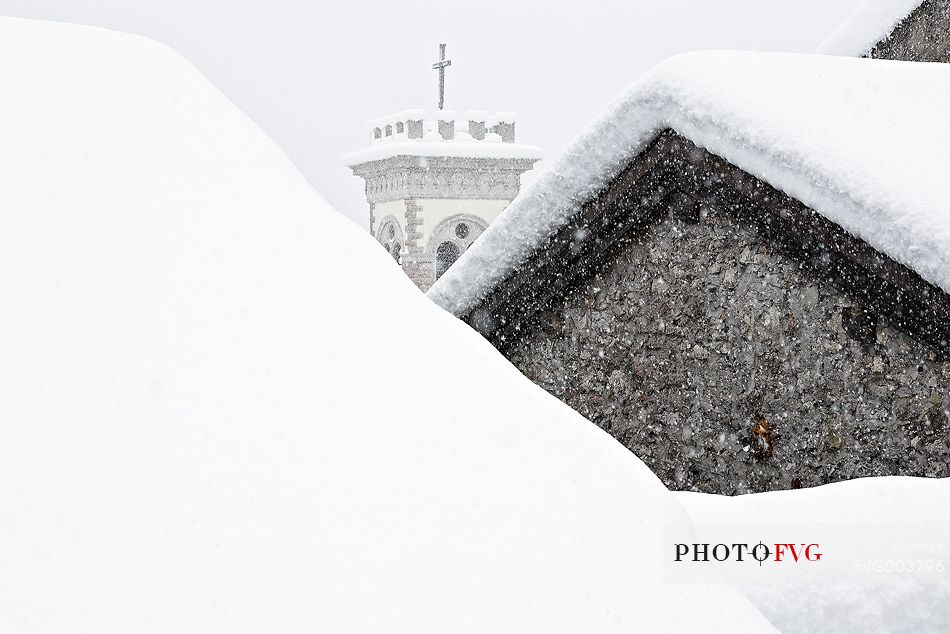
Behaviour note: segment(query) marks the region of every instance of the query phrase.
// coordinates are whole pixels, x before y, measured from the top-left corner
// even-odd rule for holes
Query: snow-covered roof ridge
[[[924,0],[866,0],[858,6],[846,20],[819,45],[817,52],[824,54],[857,57],[865,56],[880,42],[889,36],[900,23],[922,4]]]
[[[950,68],[945,65],[778,53],[696,52],[668,59],[643,76],[595,122],[509,206],[470,249],[438,281],[427,293],[434,301],[455,314],[464,315],[533,253],[538,245],[570,220],[580,205],[592,198],[663,130],[670,128],[805,204],[942,289],[950,291],[950,153],[950,123],[941,110],[950,99]]]

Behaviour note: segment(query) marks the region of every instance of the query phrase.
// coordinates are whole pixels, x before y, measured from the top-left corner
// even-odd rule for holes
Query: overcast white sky
[[[368,214],[360,180],[342,166],[341,156],[368,143],[365,120],[402,109],[436,107],[436,71],[430,69],[441,41],[447,42],[452,65],[447,74],[446,107],[457,110],[476,109],[518,112],[518,140],[541,146],[552,159],[637,76],[664,57],[695,49],[730,49],[810,52],[859,4],[861,0],[650,0],[602,1],[479,0],[471,3],[446,0],[337,0],[332,2],[296,0],[83,0],[0,0],[0,14],[90,24],[150,36],[177,48],[280,144],[314,185],[340,211],[365,227]]]

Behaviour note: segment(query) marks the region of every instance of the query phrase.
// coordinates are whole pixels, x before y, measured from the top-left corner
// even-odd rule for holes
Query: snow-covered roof
[[[540,160],[542,153],[538,147],[515,143],[514,125],[517,120],[516,114],[504,112],[493,113],[477,110],[468,110],[461,114],[453,110],[437,110],[429,111],[419,109],[402,111],[366,122],[370,135],[370,147],[349,154],[344,157],[344,163],[349,167],[397,156],[479,158]]]
[[[0,420],[4,426],[0,450],[0,544],[0,632],[393,632],[490,632],[773,631],[757,611],[725,586],[688,587],[663,583],[661,557],[689,520],[657,478],[623,446],[520,375],[477,335],[426,300],[372,238],[323,202],[276,144],[176,52],[146,39],[86,27],[0,18],[0,297]]]
[[[843,23],[824,40],[817,50],[821,54],[860,57],[866,55],[877,44],[890,35],[897,26],[918,7],[922,4],[923,0],[864,0]]]
[[[526,188],[428,292],[434,301],[455,314],[464,315],[530,256],[537,246],[570,220],[581,204],[591,199],[663,130],[670,128],[803,203],[950,293],[950,119],[944,111],[950,100],[950,65],[774,53],[698,52],[670,58],[644,75],[530,185]]]

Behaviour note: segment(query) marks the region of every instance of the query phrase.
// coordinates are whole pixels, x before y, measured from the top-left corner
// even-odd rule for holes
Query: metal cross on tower
[[[443,110],[444,104],[445,74],[445,68],[451,65],[451,60],[445,59],[445,54],[446,44],[444,43],[439,44],[440,50],[440,60],[432,65],[432,68],[439,70],[439,99],[438,106],[439,110]]]

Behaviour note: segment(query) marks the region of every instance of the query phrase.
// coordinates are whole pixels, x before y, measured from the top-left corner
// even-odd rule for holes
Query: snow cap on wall
[[[922,4],[923,0],[866,0],[817,48],[819,53],[830,55],[862,57],[868,53],[880,42],[889,36],[903,20]]]

